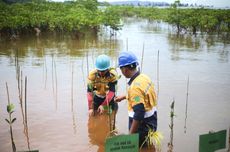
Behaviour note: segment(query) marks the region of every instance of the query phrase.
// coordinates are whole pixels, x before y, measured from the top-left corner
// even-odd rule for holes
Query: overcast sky
[[[196,3],[198,5],[209,5],[209,6],[213,5],[215,7],[230,7],[230,0],[180,0],[181,3],[195,4]],[[176,0],[139,0],[142,1],[146,1],[161,2],[165,2],[172,3]],[[102,1],[110,2],[119,1],[133,1],[131,0],[97,0],[101,2]],[[53,0],[56,1],[66,1],[64,0]]]

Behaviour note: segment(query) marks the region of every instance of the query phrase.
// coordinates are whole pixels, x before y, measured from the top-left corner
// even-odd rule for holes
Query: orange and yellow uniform
[[[129,84],[128,93],[126,97],[128,101],[128,105],[129,125],[129,129],[130,129],[133,119],[138,120],[140,123],[138,130],[138,132],[140,136],[140,142],[142,142],[145,140],[145,136],[148,134],[149,128],[150,128],[156,131],[157,127],[157,108],[156,110],[157,103],[156,94],[154,88],[154,86],[150,78],[144,74],[140,74],[140,72],[137,72],[130,80],[128,83]]]
[[[114,102],[113,100],[116,89],[116,85],[118,80],[118,75],[115,69],[111,68],[110,68],[104,76],[99,75],[98,71],[96,69],[91,71],[88,76],[87,85],[87,91],[93,93],[93,101],[91,104],[89,100],[88,106],[89,104],[89,109],[94,108],[95,111],[100,105],[107,105],[108,103],[112,105],[112,109],[113,108]],[[110,96],[107,101],[106,98],[107,96]]]

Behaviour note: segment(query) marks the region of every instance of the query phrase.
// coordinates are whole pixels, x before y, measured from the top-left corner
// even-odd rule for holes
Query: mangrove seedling
[[[14,111],[14,104],[11,103],[7,105],[7,111],[9,115],[9,119],[5,119],[8,124],[9,124],[10,128],[11,140],[13,152],[16,152],[16,147],[14,142],[13,135],[12,124],[15,122],[16,118],[12,118],[12,114]]]
[[[157,151],[161,151],[161,147],[162,143],[161,145],[163,138],[163,137],[162,133],[158,131],[154,131],[154,130],[150,128],[148,132],[148,134],[145,140],[142,144],[140,148],[140,149],[145,145],[143,144],[147,143],[148,148],[154,147],[156,150]],[[148,127],[149,129],[149,126]]]
[[[12,148],[13,152],[16,152],[16,147],[14,142],[13,133],[12,125],[16,120],[16,118],[12,118],[12,113],[14,112],[14,108],[15,108],[14,104],[10,103],[9,95],[8,86],[6,82],[6,87],[8,100],[7,111],[9,115],[9,119],[5,119],[8,124],[9,124],[10,128],[10,132],[11,138]]]

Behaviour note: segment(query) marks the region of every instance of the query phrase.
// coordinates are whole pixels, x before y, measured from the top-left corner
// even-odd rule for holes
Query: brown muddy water
[[[8,83],[10,100],[15,104],[15,111],[12,116],[18,118],[13,124],[13,133],[16,146],[18,151],[30,149],[37,149],[41,152],[68,152],[72,151],[81,152],[103,152],[105,139],[108,133],[108,116],[93,117],[89,119],[87,111],[86,88],[86,79],[88,71],[94,68],[94,62],[96,57],[100,54],[104,53],[111,56],[112,64],[116,66],[119,52],[128,50],[134,52],[138,57],[140,62],[144,51],[142,72],[150,76],[155,84],[157,91],[159,87],[158,114],[158,129],[164,136],[162,148],[163,152],[167,151],[167,144],[169,141],[170,131],[169,127],[170,119],[170,104],[175,98],[174,141],[174,152],[194,152],[198,151],[199,143],[199,135],[207,133],[210,131],[217,131],[230,128],[230,40],[216,35],[199,35],[196,37],[186,34],[178,36],[172,31],[172,27],[164,23],[149,23],[148,21],[135,19],[126,19],[122,30],[117,33],[117,36],[110,39],[109,30],[105,30],[97,37],[87,37],[79,40],[71,38],[67,36],[59,36],[43,34],[39,39],[34,36],[26,36],[15,41],[0,41],[0,152],[12,152],[9,127],[5,120],[9,116],[6,110],[7,100],[6,82]],[[16,76],[16,65],[19,65],[22,72],[22,82],[24,88],[25,84],[25,76],[27,76],[27,105],[28,139],[25,135],[21,107],[19,101],[18,84]],[[126,106],[126,102],[119,103],[119,109],[116,118],[116,126],[119,134],[127,134],[128,118]],[[125,93],[126,87],[126,81],[124,77],[119,80],[118,87],[118,95]],[[187,81],[189,75],[188,104],[187,108],[186,133],[184,128],[186,115]],[[157,69],[158,49],[159,51],[159,80],[158,82]],[[23,91],[23,100],[25,95]]]

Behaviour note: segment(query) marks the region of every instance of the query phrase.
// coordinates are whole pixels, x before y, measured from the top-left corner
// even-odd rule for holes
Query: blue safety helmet
[[[119,56],[118,63],[119,68],[122,67],[129,65],[134,64],[138,65],[138,60],[136,56],[131,52],[125,51],[127,52],[121,52]]]
[[[104,55],[99,55],[96,59],[95,65],[97,70],[102,71],[104,71],[110,68],[110,58],[106,55],[102,54]]]

